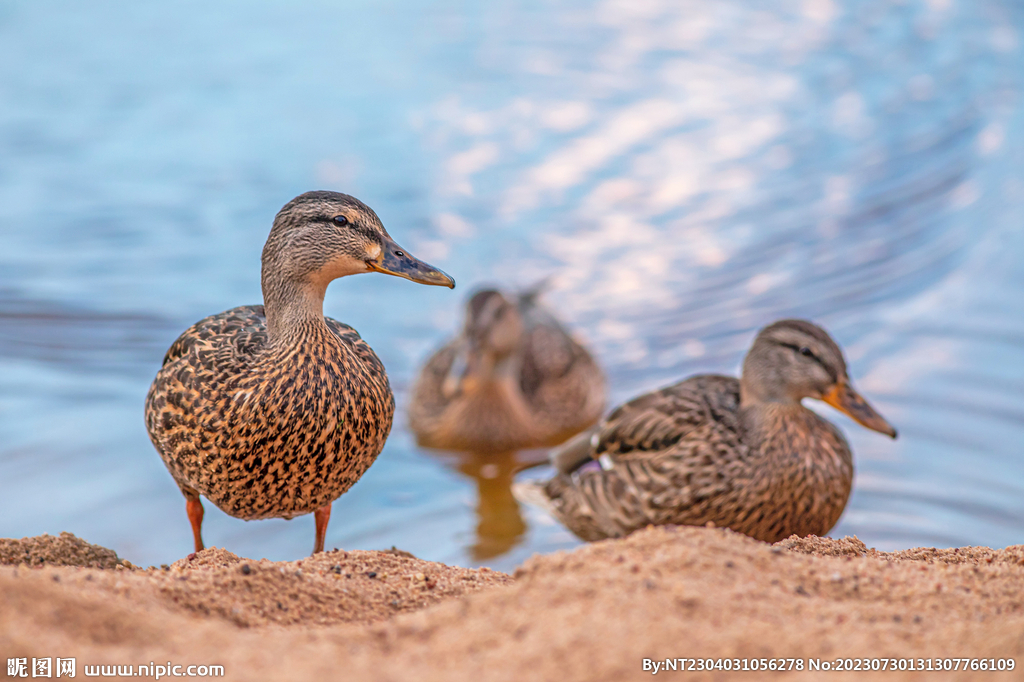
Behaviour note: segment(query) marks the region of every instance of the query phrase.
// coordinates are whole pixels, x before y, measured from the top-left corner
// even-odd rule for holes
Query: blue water
[[[458,324],[461,303],[475,285],[492,282],[515,288],[554,275],[547,302],[593,349],[607,371],[614,402],[704,370],[734,373],[756,329],[781,316],[811,317],[828,327],[847,351],[854,382],[902,434],[895,443],[821,407],[849,435],[858,466],[853,497],[833,535],[855,534],[878,548],[1024,543],[1024,106],[1024,10],[1009,0],[718,2],[639,0],[460,3],[385,2],[0,3],[0,537],[69,530],[142,565],[170,562],[191,550],[183,500],[148,440],[142,420],[143,397],[169,343],[195,319],[259,299],[259,254],[273,215],[290,197],[314,187],[346,191],[373,205],[396,240],[458,279],[455,293],[374,275],[333,283],[325,312],[358,328],[387,365],[401,410],[386,449],[369,473],[335,504],[327,544],[351,549],[399,546],[427,559],[508,569],[532,553],[572,547],[577,541],[535,510],[519,509],[507,492],[516,464],[472,461],[416,449],[400,413],[417,366]],[[296,558],[312,547],[312,519],[242,523],[207,505],[206,542],[252,557]]]

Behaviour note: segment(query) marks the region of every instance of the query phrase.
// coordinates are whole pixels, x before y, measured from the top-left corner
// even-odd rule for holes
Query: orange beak
[[[887,435],[894,439],[897,437],[897,431],[861,396],[845,380],[841,380],[830,388],[828,392],[823,395],[822,400],[850,417],[865,427]]]

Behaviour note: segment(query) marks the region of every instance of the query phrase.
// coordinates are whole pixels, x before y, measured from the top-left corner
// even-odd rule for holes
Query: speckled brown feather
[[[309,323],[307,329],[279,347],[269,345],[263,306],[243,306],[203,319],[184,332],[171,347],[146,399],[146,422],[152,441],[185,496],[201,493],[228,514],[248,520],[276,517],[290,518],[325,506],[349,489],[371,465],[383,447],[393,421],[394,401],[382,362],[352,328],[326,317],[323,324]]]
[[[845,440],[835,427],[806,408],[784,406],[759,414],[759,424],[748,423],[751,415],[740,409],[740,383],[734,378],[704,374],[639,397],[620,407],[590,433],[590,456],[604,465],[589,464],[570,474],[560,474],[545,484],[520,484],[519,490],[528,501],[540,502],[574,533],[588,541],[624,536],[649,524],[705,525],[710,522],[771,543],[791,535],[824,534],[838,521],[850,494],[853,472],[852,457]]]
[[[522,319],[522,330],[510,364],[513,368],[506,380],[487,381],[477,385],[471,391],[461,389],[452,394],[446,392],[444,385],[466,340],[459,336],[434,353],[422,369],[413,389],[409,413],[411,427],[425,446],[480,452],[514,451],[519,449],[555,445],[597,421],[604,407],[606,391],[603,374],[590,353],[569,335],[553,316],[536,303],[533,296],[521,296],[516,304]]]

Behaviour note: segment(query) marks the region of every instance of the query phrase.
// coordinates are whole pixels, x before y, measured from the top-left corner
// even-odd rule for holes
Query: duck
[[[204,318],[185,330],[169,348],[145,400],[145,421],[151,441],[184,496],[196,552],[202,551],[203,496],[229,515],[242,519],[291,518],[313,512],[315,520],[314,554],[323,551],[332,502],[349,489],[376,460],[391,429],[396,404],[383,363],[355,329],[322,314],[327,285],[337,278],[368,272],[388,274],[423,284],[455,288],[452,277],[413,256],[393,240],[374,211],[356,198],[339,192],[311,191],[292,199],[277,213],[262,252],[262,305],[246,305]]]
[[[836,524],[850,497],[854,470],[851,448],[837,427],[801,403],[806,398],[824,401],[865,427],[896,439],[898,433],[853,387],[842,351],[825,329],[807,320],[785,319],[761,329],[744,359],[740,379],[721,375],[698,375],[633,399],[614,409],[606,418],[550,454],[556,473],[549,481],[518,481],[512,490],[521,501],[541,506],[582,540],[593,541],[624,536],[649,525],[687,525],[726,528],[772,544],[789,536],[824,535]]]
[[[412,386],[408,424],[422,447],[486,454],[554,446],[597,422],[604,410],[606,398],[605,376],[589,351],[571,336],[553,314],[538,301],[544,282],[524,292],[512,295],[494,287],[481,288],[467,300],[461,332],[430,356]]]

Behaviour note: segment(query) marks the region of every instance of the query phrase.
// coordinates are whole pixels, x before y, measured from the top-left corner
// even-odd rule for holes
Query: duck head
[[[496,377],[511,366],[510,361],[521,344],[523,321],[518,303],[495,289],[484,289],[475,293],[466,304],[466,313],[461,342],[443,387],[444,394],[450,396]]]
[[[336,192],[314,191],[300,195],[285,205],[277,215],[263,251],[264,294],[268,283],[292,283],[325,289],[329,282],[339,277],[369,272],[378,272],[405,278],[417,283],[455,288],[455,281],[442,271],[414,257],[393,240],[374,211],[356,198]]]
[[[744,405],[757,402],[798,403],[804,398],[812,398],[824,401],[866,427],[896,439],[897,432],[853,387],[847,372],[847,366],[841,350],[832,338],[819,326],[804,320],[783,320],[774,323],[760,331],[744,361],[741,382],[741,400]]]

